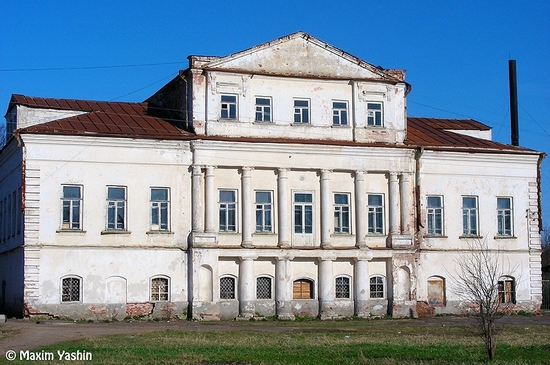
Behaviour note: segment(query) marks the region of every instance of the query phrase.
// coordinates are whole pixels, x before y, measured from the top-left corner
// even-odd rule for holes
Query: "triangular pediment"
[[[273,75],[322,77],[379,80],[398,82],[402,81],[395,77],[394,70],[385,70],[374,66],[348,53],[321,41],[303,32],[298,32],[225,57],[217,58],[202,58],[199,62],[201,68],[213,70],[222,70]]]

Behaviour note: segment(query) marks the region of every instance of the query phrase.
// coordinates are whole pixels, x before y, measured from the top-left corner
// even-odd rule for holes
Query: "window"
[[[435,236],[443,236],[443,196],[427,196],[427,234]]]
[[[347,125],[348,121],[347,102],[337,101],[333,101],[333,125]]]
[[[78,277],[67,277],[62,279],[62,302],[77,302],[81,300],[81,279]]]
[[[336,193],[338,194],[334,194],[334,233],[350,233],[350,213],[349,194]]]
[[[272,121],[271,116],[271,100],[270,98],[260,97],[256,97],[256,102],[255,121],[262,122],[270,122]]]
[[[219,232],[236,232],[236,192],[232,190],[219,190]]]
[[[220,299],[235,299],[235,279],[232,277],[224,277],[220,278]]]
[[[383,276],[372,276],[370,279],[370,298],[373,298],[377,299],[381,298],[385,298],[385,280]]]
[[[497,210],[498,232],[498,236],[513,236],[512,211],[512,198],[506,197],[498,197],[497,200]]]
[[[255,191],[256,227],[256,232],[272,232],[272,193],[269,191]]]
[[[237,96],[235,95],[221,95],[221,119],[228,119],[233,120],[237,119]]]
[[[258,277],[256,280],[256,298],[259,299],[271,299],[272,297],[272,279],[269,277]]]
[[[115,187],[111,186],[113,187],[108,187],[107,196],[107,230],[126,230],[126,187]]]
[[[350,280],[348,277],[340,276],[342,277],[337,277],[335,280],[335,297],[338,299],[348,299],[351,297],[350,294]]]
[[[73,230],[81,230],[81,217],[82,195],[82,186],[63,186],[62,189],[63,196],[62,197],[62,229]]]
[[[313,234],[313,193],[294,193],[294,232],[301,234]]]
[[[382,103],[376,102],[369,102],[371,103],[367,103],[367,126],[381,127],[383,123],[383,112]]]
[[[477,197],[468,196],[470,197],[462,197],[462,203],[463,225],[463,236],[478,236],[478,206]]]
[[[156,277],[151,280],[151,301],[169,301],[169,279],[164,277]]]
[[[293,282],[293,299],[314,299],[313,281],[308,279],[300,279]]]
[[[294,123],[309,123],[309,111],[310,107],[309,106],[309,100],[305,99],[295,99],[294,102]]]
[[[384,230],[384,226],[383,222],[384,218],[383,199],[383,195],[379,194],[368,194],[368,234],[383,234]]]
[[[151,231],[169,231],[170,227],[169,226],[170,197],[170,193],[168,188],[151,188],[150,196],[151,216]]]
[[[445,306],[445,282],[443,278],[434,276],[428,278],[427,284],[428,298],[428,304],[435,306]]]
[[[510,277],[501,277],[498,282],[498,294],[500,303],[515,303],[515,282],[514,278]]]

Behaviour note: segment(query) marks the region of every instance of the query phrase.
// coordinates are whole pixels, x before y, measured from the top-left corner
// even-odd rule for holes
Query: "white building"
[[[544,153],[491,141],[491,128],[472,120],[413,118],[406,116],[406,97],[412,88],[404,81],[404,71],[378,68],[304,33],[299,32],[226,57],[189,56],[189,67],[144,103],[122,103],[12,96],[7,113],[8,139],[0,154],[0,279],[2,286],[0,309],[11,315],[43,314],[81,318],[123,318],[127,316],[173,316],[212,319],[247,318],[260,315],[291,319],[298,315],[328,318],[377,315],[412,316],[440,313],[461,313],[463,304],[451,289],[457,256],[466,251],[471,241],[484,240],[492,250],[500,251],[511,272],[499,279],[501,298],[511,310],[537,311],[541,302],[539,170]]]

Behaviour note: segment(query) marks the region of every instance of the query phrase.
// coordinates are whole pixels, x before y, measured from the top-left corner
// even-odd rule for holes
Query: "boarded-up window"
[[[499,302],[502,303],[515,303],[515,285],[513,277],[501,277],[498,282],[498,286]]]
[[[428,287],[427,285],[428,293],[428,304],[435,306],[445,306],[445,283],[443,278],[437,277],[429,277],[428,280]]]
[[[305,279],[302,279],[294,281],[293,286],[293,299],[313,299],[314,297],[313,283],[311,280]]]

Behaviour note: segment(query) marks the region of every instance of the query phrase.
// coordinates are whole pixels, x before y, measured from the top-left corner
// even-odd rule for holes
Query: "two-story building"
[[[13,96],[7,111],[8,141],[0,153],[0,278],[2,285],[1,307],[10,315],[44,314],[80,318],[120,318],[144,315],[206,319],[228,319],[270,315],[289,320],[297,316],[318,316],[324,319],[373,315],[414,316],[426,313],[461,313],[466,305],[452,289],[458,256],[467,253],[472,241],[485,241],[489,249],[500,254],[506,270],[498,280],[501,300],[513,310],[537,311],[541,302],[540,234],[540,165],[543,153],[492,141],[490,128],[476,121],[407,117],[406,98],[412,87],[405,82],[405,71],[378,68],[305,33],[300,32],[224,57],[189,56],[189,67],[143,103],[105,102]]]

